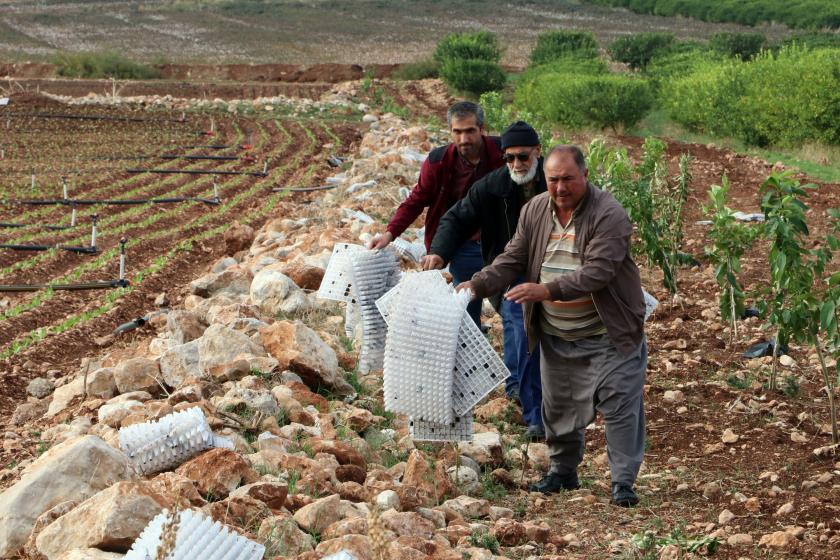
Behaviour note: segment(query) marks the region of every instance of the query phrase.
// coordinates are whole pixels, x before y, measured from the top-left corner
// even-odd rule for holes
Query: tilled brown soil
[[[758,211],[758,189],[773,165],[710,146],[668,141],[668,153],[675,171],[679,154],[691,153],[694,181],[685,214],[685,249],[701,262],[701,267],[680,269],[681,303],[672,304],[661,286],[661,273],[642,265],[645,285],[663,302],[647,325],[650,356],[646,394],[648,440],[645,467],[639,480],[640,506],[630,511],[609,505],[602,422],[587,432],[587,452],[581,471],[585,490],[545,498],[512,488],[495,497],[495,503],[511,507],[520,519],[547,521],[555,535],[576,534],[582,546],[561,548],[543,544],[527,552],[501,549],[510,558],[558,552],[567,558],[656,557],[657,549],[641,550],[629,542],[633,535],[680,543],[686,558],[686,539],[707,536],[717,530],[718,515],[726,508],[736,515],[719,538],[724,543],[730,534],[749,533],[755,541],[752,545],[722,546],[713,558],[835,558],[840,539],[840,456],[815,456],[813,450],[831,442],[824,428],[829,418],[821,380],[811,349],[791,346],[794,365],[779,370],[789,394],[768,391],[763,385],[767,378],[768,364],[740,356],[749,345],[770,336],[757,319],[742,321],[733,343],[715,315],[718,288],[702,254],[707,241],[702,208],[708,188],[726,173],[732,183],[729,206],[747,212]],[[153,297],[164,290],[176,304],[187,292],[186,285],[224,252],[220,235],[178,253],[162,271],[149,276],[138,289],[122,297],[112,311],[61,334],[49,337],[5,361],[0,411],[6,419],[23,399],[26,381],[53,368],[72,373],[82,358],[99,352],[92,339],[110,332],[114,326],[150,311]],[[32,318],[12,318],[9,331],[0,321],[1,341],[20,339],[32,328],[56,323],[69,312],[98,306],[102,294],[72,294],[53,299],[32,312]],[[292,138],[287,147],[279,148],[281,161],[303,150],[304,156],[271,181],[291,183],[304,177],[310,159],[323,157],[297,123],[286,123]],[[814,239],[826,233],[825,209],[840,205],[840,185],[820,183],[809,199],[809,223]],[[429,94],[423,87],[387,86],[387,92],[399,102],[422,106],[413,112],[440,115],[445,109],[445,97]],[[743,260],[742,282],[749,291],[767,282],[766,245],[758,244]],[[803,533],[788,550],[773,551],[758,545],[761,535],[801,526]],[[57,254],[42,266],[8,276],[18,282],[44,272],[52,262],[58,270],[69,270],[76,257]],[[141,267],[160,253],[155,246],[132,250],[130,267]],[[347,150],[359,132],[354,127],[330,124]],[[632,156],[639,156],[641,139],[621,136],[609,140],[627,146]],[[299,195],[280,203],[273,215],[292,214]],[[666,390],[682,390],[685,400],[676,403],[664,398]],[[194,229],[157,241],[156,245],[169,246]],[[260,205],[256,199],[236,207],[241,216]],[[25,437],[28,452],[36,454],[37,436]],[[727,428],[739,436],[736,443],[721,442]],[[184,208],[188,219],[208,210],[196,207]],[[312,127],[320,143],[330,142],[319,127]],[[793,513],[777,514],[779,507],[792,502]],[[0,458],[3,466],[17,457],[3,451]],[[273,138],[278,132],[264,124],[264,137]],[[142,330],[125,337],[129,340],[146,336]],[[284,142],[270,139],[264,151]],[[117,339],[112,347],[116,352],[125,342]],[[320,163],[315,174],[329,171]]]

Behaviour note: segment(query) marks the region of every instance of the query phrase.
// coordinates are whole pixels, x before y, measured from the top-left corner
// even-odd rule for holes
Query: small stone
[[[753,544],[753,539],[751,535],[742,533],[732,535],[727,539],[727,543],[731,546],[748,546]]]
[[[779,357],[779,364],[785,367],[791,368],[796,366],[796,362],[789,356],[785,354]]]
[[[38,377],[39,378],[32,379],[27,386],[27,393],[32,396],[39,399],[44,398],[51,394],[54,391],[55,387],[54,383],[49,379]]]
[[[744,504],[744,508],[748,511],[752,513],[756,513],[760,511],[761,507],[759,499],[756,497],[750,497]]]
[[[790,435],[791,442],[800,443],[806,443],[810,440],[802,433],[798,431],[794,431]]]
[[[378,494],[375,499],[376,505],[380,507],[381,511],[385,511],[389,509],[394,509],[399,511],[400,507],[400,499],[397,493],[392,490],[385,490]]]
[[[796,540],[794,536],[785,531],[779,531],[772,533],[763,535],[759,541],[759,545],[769,548],[782,549],[786,549],[790,548],[794,545]]]
[[[727,428],[723,433],[722,438],[723,443],[732,444],[736,443],[739,439],[739,435],[735,433],[732,429]]]
[[[775,514],[777,516],[785,516],[790,514],[794,512],[795,508],[793,502],[788,502],[779,507]]]
[[[729,509],[725,509],[719,514],[718,521],[718,525],[723,526],[729,524],[735,516]]]
[[[666,390],[663,395],[663,400],[667,402],[675,403],[679,403],[685,401],[685,397],[682,391],[678,390]]]
[[[718,482],[711,482],[703,485],[703,496],[708,499],[712,499],[717,497],[722,494],[722,490]]]

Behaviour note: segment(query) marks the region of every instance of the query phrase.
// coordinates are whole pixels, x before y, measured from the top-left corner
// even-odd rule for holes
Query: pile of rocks
[[[414,447],[405,419],[385,413],[381,404],[381,372],[353,375],[356,356],[344,331],[343,310],[336,304],[314,298],[334,243],[362,241],[383,225],[365,218],[389,216],[400,197],[400,189],[415,182],[423,156],[442,132],[408,126],[394,115],[368,116],[369,129],[350,168],[330,180],[337,188],[319,199],[296,206],[294,218],[275,218],[258,231],[235,223],[224,236],[228,255],[190,285],[190,293],[179,305],[149,320],[155,334],[130,347],[87,362],[77,375],[36,379],[29,385],[30,399],[15,410],[14,423],[21,435],[37,429],[46,452],[0,474],[15,482],[0,497],[0,557],[12,557],[22,549],[29,557],[53,560],[121,558],[149,521],[165,509],[192,507],[266,545],[268,558],[319,558],[345,549],[361,560],[372,558],[376,549],[388,558],[500,558],[481,545],[482,539],[528,550],[574,546],[573,540],[551,535],[545,522],[516,522],[513,511],[479,498],[482,475],[491,477],[493,484],[515,487],[523,481],[522,467],[546,468],[546,446],[532,443],[526,448],[491,424],[511,412],[505,399],[496,399],[476,409],[475,441],[455,447]],[[119,429],[193,407],[200,407],[213,432],[233,442],[233,449],[212,449],[193,457],[173,470],[142,478],[119,447]],[[13,445],[18,433],[7,433],[4,444]]]

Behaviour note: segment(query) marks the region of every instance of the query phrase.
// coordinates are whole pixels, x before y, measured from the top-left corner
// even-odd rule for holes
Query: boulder
[[[196,314],[185,310],[174,310],[167,313],[166,324],[167,330],[174,341],[179,344],[184,344],[201,337],[207,326]]]
[[[236,221],[226,229],[224,234],[225,250],[226,254],[233,255],[238,252],[248,249],[251,245],[255,237],[255,232],[253,228],[249,226]]]
[[[142,402],[134,400],[108,403],[99,408],[97,415],[99,423],[106,425],[112,428],[120,428],[123,420],[129,416],[135,414],[142,414],[145,410],[145,406]]]
[[[53,381],[39,376],[38,378],[32,379],[27,386],[27,394],[39,399],[45,398],[53,392],[55,388]]]
[[[459,445],[460,452],[474,460],[481,466],[500,466],[504,461],[504,454],[500,435],[494,432],[484,432],[475,434],[472,442],[460,442]]]
[[[294,519],[303,531],[321,533],[330,525],[343,518],[341,505],[342,501],[338,494],[334,494],[320,499],[299,509],[294,515]]]
[[[198,377],[202,376],[202,371],[199,365],[199,343],[195,340],[187,343],[172,347],[167,350],[160,356],[159,363],[162,378],[167,385],[174,388],[179,387],[187,377]]]
[[[300,529],[291,515],[284,513],[265,518],[260,525],[257,535],[260,541],[266,545],[266,558],[280,555],[291,558],[306,552],[312,551],[315,543],[310,535]]]
[[[137,357],[122,362],[114,369],[114,378],[117,388],[120,393],[126,393],[134,391],[146,391],[151,394],[155,394],[161,391],[159,383],[160,376],[160,369],[156,361],[141,357]]]
[[[293,293],[301,291],[297,285],[287,276],[273,267],[263,269],[255,275],[250,287],[250,297],[254,305],[258,306],[261,312],[269,316],[277,316],[284,301]]]
[[[265,348],[279,363],[279,368],[291,370],[299,375],[310,388],[317,389],[320,385],[336,389],[353,390],[342,377],[338,365],[336,354],[316,333],[301,322],[278,321],[272,325],[260,329],[260,335]]]
[[[344,551],[349,552],[355,560],[374,560],[374,557],[370,541],[367,535],[359,535],[351,534],[321,542],[316,548],[316,552],[322,557],[326,556]]]
[[[85,384],[84,375],[78,375],[73,381],[55,389],[46,416],[52,417],[64,410],[77,398],[82,398],[85,393]],[[114,375],[114,370],[110,368],[101,368],[87,375],[87,396],[103,399],[109,399],[115,395],[117,391]]]
[[[415,512],[399,512],[392,509],[383,512],[380,516],[382,524],[399,536],[415,536],[427,539],[433,538],[436,528],[434,523]]]
[[[12,425],[21,426],[38,418],[46,414],[50,403],[48,399],[37,400],[20,404],[16,407],[11,419]]]
[[[402,485],[397,491],[400,496],[401,502],[404,509],[413,509],[412,502],[419,501],[421,506],[433,506],[439,504],[443,497],[454,493],[443,462],[439,461],[430,466],[423,455],[419,450],[412,450],[409,455],[402,479]],[[412,494],[412,496],[405,495],[408,493]]]
[[[170,500],[157,493],[149,483],[144,481],[123,481],[97,493],[46,527],[35,540],[38,551],[51,560],[68,551],[80,548],[97,548],[118,552],[126,552],[148,523],[165,507],[173,505]]]
[[[233,498],[244,496],[249,496],[265,504],[270,508],[279,510],[284,506],[288,491],[287,485],[281,483],[265,481],[260,481],[236,488],[229,496]]]
[[[298,286],[303,289],[310,290],[317,290],[320,286],[322,280],[326,269],[306,263],[298,260],[285,264],[280,270],[293,281]]]
[[[248,462],[235,452],[229,449],[212,449],[197,456],[178,467],[175,472],[191,480],[201,494],[205,497],[218,499],[227,497],[232,491],[243,484],[249,484],[258,481],[260,477],[250,466]]]
[[[24,470],[20,481],[0,495],[0,557],[6,557],[13,553],[25,543],[37,518],[45,512],[60,503],[70,500],[84,500],[119,481],[128,479],[131,475],[130,463],[126,456],[96,436],[84,436],[77,439],[69,440],[51,448]]]
[[[193,294],[207,298],[220,294],[230,296],[247,295],[249,291],[251,282],[253,277],[250,271],[238,265],[226,269],[219,273],[210,273],[190,283],[190,289]]]
[[[483,518],[489,516],[490,510],[490,505],[488,501],[484,499],[479,499],[464,495],[461,495],[456,498],[445,501],[442,506],[450,509],[467,519],[472,519]]]
[[[214,324],[207,328],[203,336],[197,340],[199,355],[199,367],[204,372],[208,372],[214,367],[230,363],[237,359],[253,356],[265,356],[265,352],[259,345],[255,343],[246,335],[220,324]]]

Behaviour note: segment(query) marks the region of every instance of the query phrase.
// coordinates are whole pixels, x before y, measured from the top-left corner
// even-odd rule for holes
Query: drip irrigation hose
[[[270,189],[273,192],[309,192],[330,190],[336,188],[337,185],[321,185],[323,186],[309,187],[278,187]]]
[[[82,246],[45,245],[25,244],[0,244],[0,249],[8,249],[18,251],[47,251],[53,249],[66,251],[83,254],[95,254],[97,251],[96,243],[97,237],[97,230],[98,214],[92,215],[92,225],[90,245],[86,247]]]
[[[168,198],[142,199],[39,199],[18,200],[4,201],[0,203],[7,205],[21,205],[36,206],[57,205],[80,206],[103,205],[130,205],[153,204],[162,204],[188,202],[199,202],[210,205],[217,205],[222,202],[217,198],[185,197],[172,197]]]
[[[70,284],[30,284],[0,285],[0,292],[33,292],[47,289],[69,291],[75,291],[118,288],[127,287],[131,284],[125,277],[126,238],[121,238],[120,245],[119,278],[115,280],[98,281]]]
[[[185,119],[158,119],[135,117],[123,117],[104,115],[73,115],[69,114],[37,113],[29,114],[21,113],[11,113],[3,115],[6,117],[25,118],[61,119],[78,120],[107,121],[136,122],[148,122],[157,123],[166,122],[183,124],[189,122]]]
[[[201,175],[205,174],[218,175],[248,176],[263,177],[267,177],[267,171],[255,172],[234,171],[216,170],[185,170],[157,169],[146,169],[133,168],[125,170],[128,173],[145,173],[168,174],[186,174]]]

